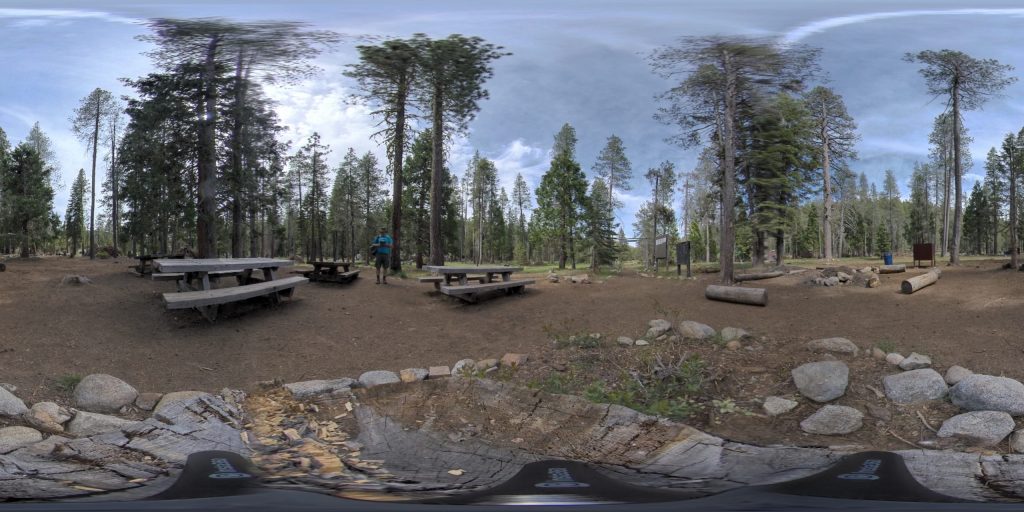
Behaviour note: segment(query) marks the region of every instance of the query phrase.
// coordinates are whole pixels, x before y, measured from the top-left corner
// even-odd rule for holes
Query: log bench
[[[441,293],[450,296],[455,297],[470,303],[476,303],[479,297],[479,294],[493,291],[504,290],[508,293],[522,293],[527,285],[535,284],[535,280],[529,279],[524,280],[496,281],[495,282],[470,285],[449,286],[435,283]]]
[[[271,300],[276,303],[282,297],[291,297],[296,285],[308,282],[308,279],[301,277],[290,277],[239,286],[215,289],[170,293],[163,293],[163,301],[168,309],[183,309],[196,308],[211,322],[216,319],[218,309],[220,305],[263,296],[270,296]]]
[[[445,278],[442,276],[427,276],[418,278],[418,283],[433,283],[436,290],[441,290],[441,283],[445,283]],[[486,283],[486,276],[466,276],[467,281],[475,281],[481,284]]]
[[[180,272],[155,272],[151,274],[151,279],[155,281],[176,281],[184,278],[185,274]],[[208,273],[210,278],[231,277],[237,276],[242,273],[239,271],[217,271]]]

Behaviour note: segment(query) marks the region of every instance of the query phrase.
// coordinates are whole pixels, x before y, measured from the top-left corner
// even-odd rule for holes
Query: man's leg
[[[387,274],[390,268],[390,260],[391,256],[390,253],[383,257],[383,273],[382,278],[384,284],[387,284]]]
[[[376,284],[380,284],[381,280],[381,268],[380,259],[379,255],[375,256],[376,279]]]

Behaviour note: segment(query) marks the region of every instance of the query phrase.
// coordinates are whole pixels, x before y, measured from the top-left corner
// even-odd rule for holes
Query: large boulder
[[[958,415],[948,419],[942,425],[938,432],[938,436],[942,438],[954,437],[982,446],[994,446],[1006,438],[1015,429],[1015,422],[1008,413],[996,411],[975,411]]]
[[[948,394],[948,389],[944,380],[940,374],[932,369],[927,368],[909,371],[887,376],[883,380],[883,385],[887,398],[898,404],[908,404],[917,402],[944,398]]]
[[[153,410],[158,411],[172,404],[182,402],[201,396],[208,396],[211,394],[201,391],[180,391],[164,394]]]
[[[826,405],[800,423],[801,429],[811,434],[828,435],[839,435],[852,433],[862,427],[863,414],[856,409],[846,406]]]
[[[716,336],[716,331],[709,326],[695,321],[688,320],[680,323],[679,329],[679,333],[683,338],[704,339],[710,338]]]
[[[83,378],[74,389],[73,397],[76,407],[87,411],[103,413],[112,413],[117,412],[126,405],[132,404],[138,395],[137,391],[132,386],[117,378],[106,374],[92,374]]]
[[[849,354],[855,356],[859,354],[859,348],[852,342],[845,338],[837,337],[812,340],[805,345],[810,350],[816,352],[827,352],[845,354]]]
[[[646,335],[647,338],[653,339],[671,330],[672,325],[669,321],[662,319],[649,320],[648,324],[649,328]]]
[[[361,375],[358,380],[363,386],[368,388],[379,385],[402,382],[400,378],[395,372],[384,370],[367,371]]]
[[[805,364],[793,369],[791,373],[795,384],[800,393],[806,397],[818,402],[827,402],[840,397],[844,394],[848,384],[849,370],[846,364],[840,361],[819,361]]]
[[[0,454],[6,454],[19,448],[33,444],[42,440],[42,434],[38,431],[32,428],[21,426],[12,426],[10,427],[0,428]]]
[[[913,352],[899,363],[898,366],[903,370],[913,370],[930,367],[932,363],[930,357]]]
[[[12,418],[20,416],[28,410],[23,401],[5,388],[0,387],[0,417],[10,417]]]
[[[1024,384],[1013,379],[979,374],[973,374],[965,377],[950,390],[950,397],[953,404],[967,411],[998,411],[1005,412],[1013,416],[1024,416]]]
[[[138,422],[127,420],[114,416],[93,413],[85,411],[76,411],[74,418],[67,424],[66,431],[71,434],[82,437],[94,435],[121,429],[133,425]]]
[[[344,393],[348,392],[357,384],[355,380],[350,378],[341,378],[339,379],[302,381],[293,383],[285,384],[284,388],[288,390],[295,399],[303,399],[325,394]]]

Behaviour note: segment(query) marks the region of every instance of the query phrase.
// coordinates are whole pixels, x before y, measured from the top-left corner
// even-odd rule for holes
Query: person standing
[[[381,227],[378,234],[374,239],[371,246],[374,250],[375,258],[376,278],[376,284],[381,284],[383,276],[383,283],[387,285],[386,278],[387,270],[390,266],[390,260],[391,248],[393,244],[393,239],[387,233],[386,228]],[[382,266],[384,269],[384,273],[382,277]]]

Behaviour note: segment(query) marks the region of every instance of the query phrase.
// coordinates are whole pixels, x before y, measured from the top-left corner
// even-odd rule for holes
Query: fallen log
[[[938,281],[941,274],[941,272],[938,268],[934,268],[931,270],[921,275],[906,279],[901,284],[901,291],[906,294],[911,294]]]
[[[709,285],[706,289],[706,299],[742,304],[762,306],[767,306],[767,293],[766,289],[760,288],[744,288],[731,286]]]
[[[878,274],[901,273],[906,271],[906,265],[902,264],[898,264],[894,265],[885,265],[879,266]]]
[[[785,274],[784,272],[780,271],[770,271],[768,272],[754,273],[742,274],[734,276],[734,280],[738,282],[748,281],[753,280],[758,280],[779,277]]]

